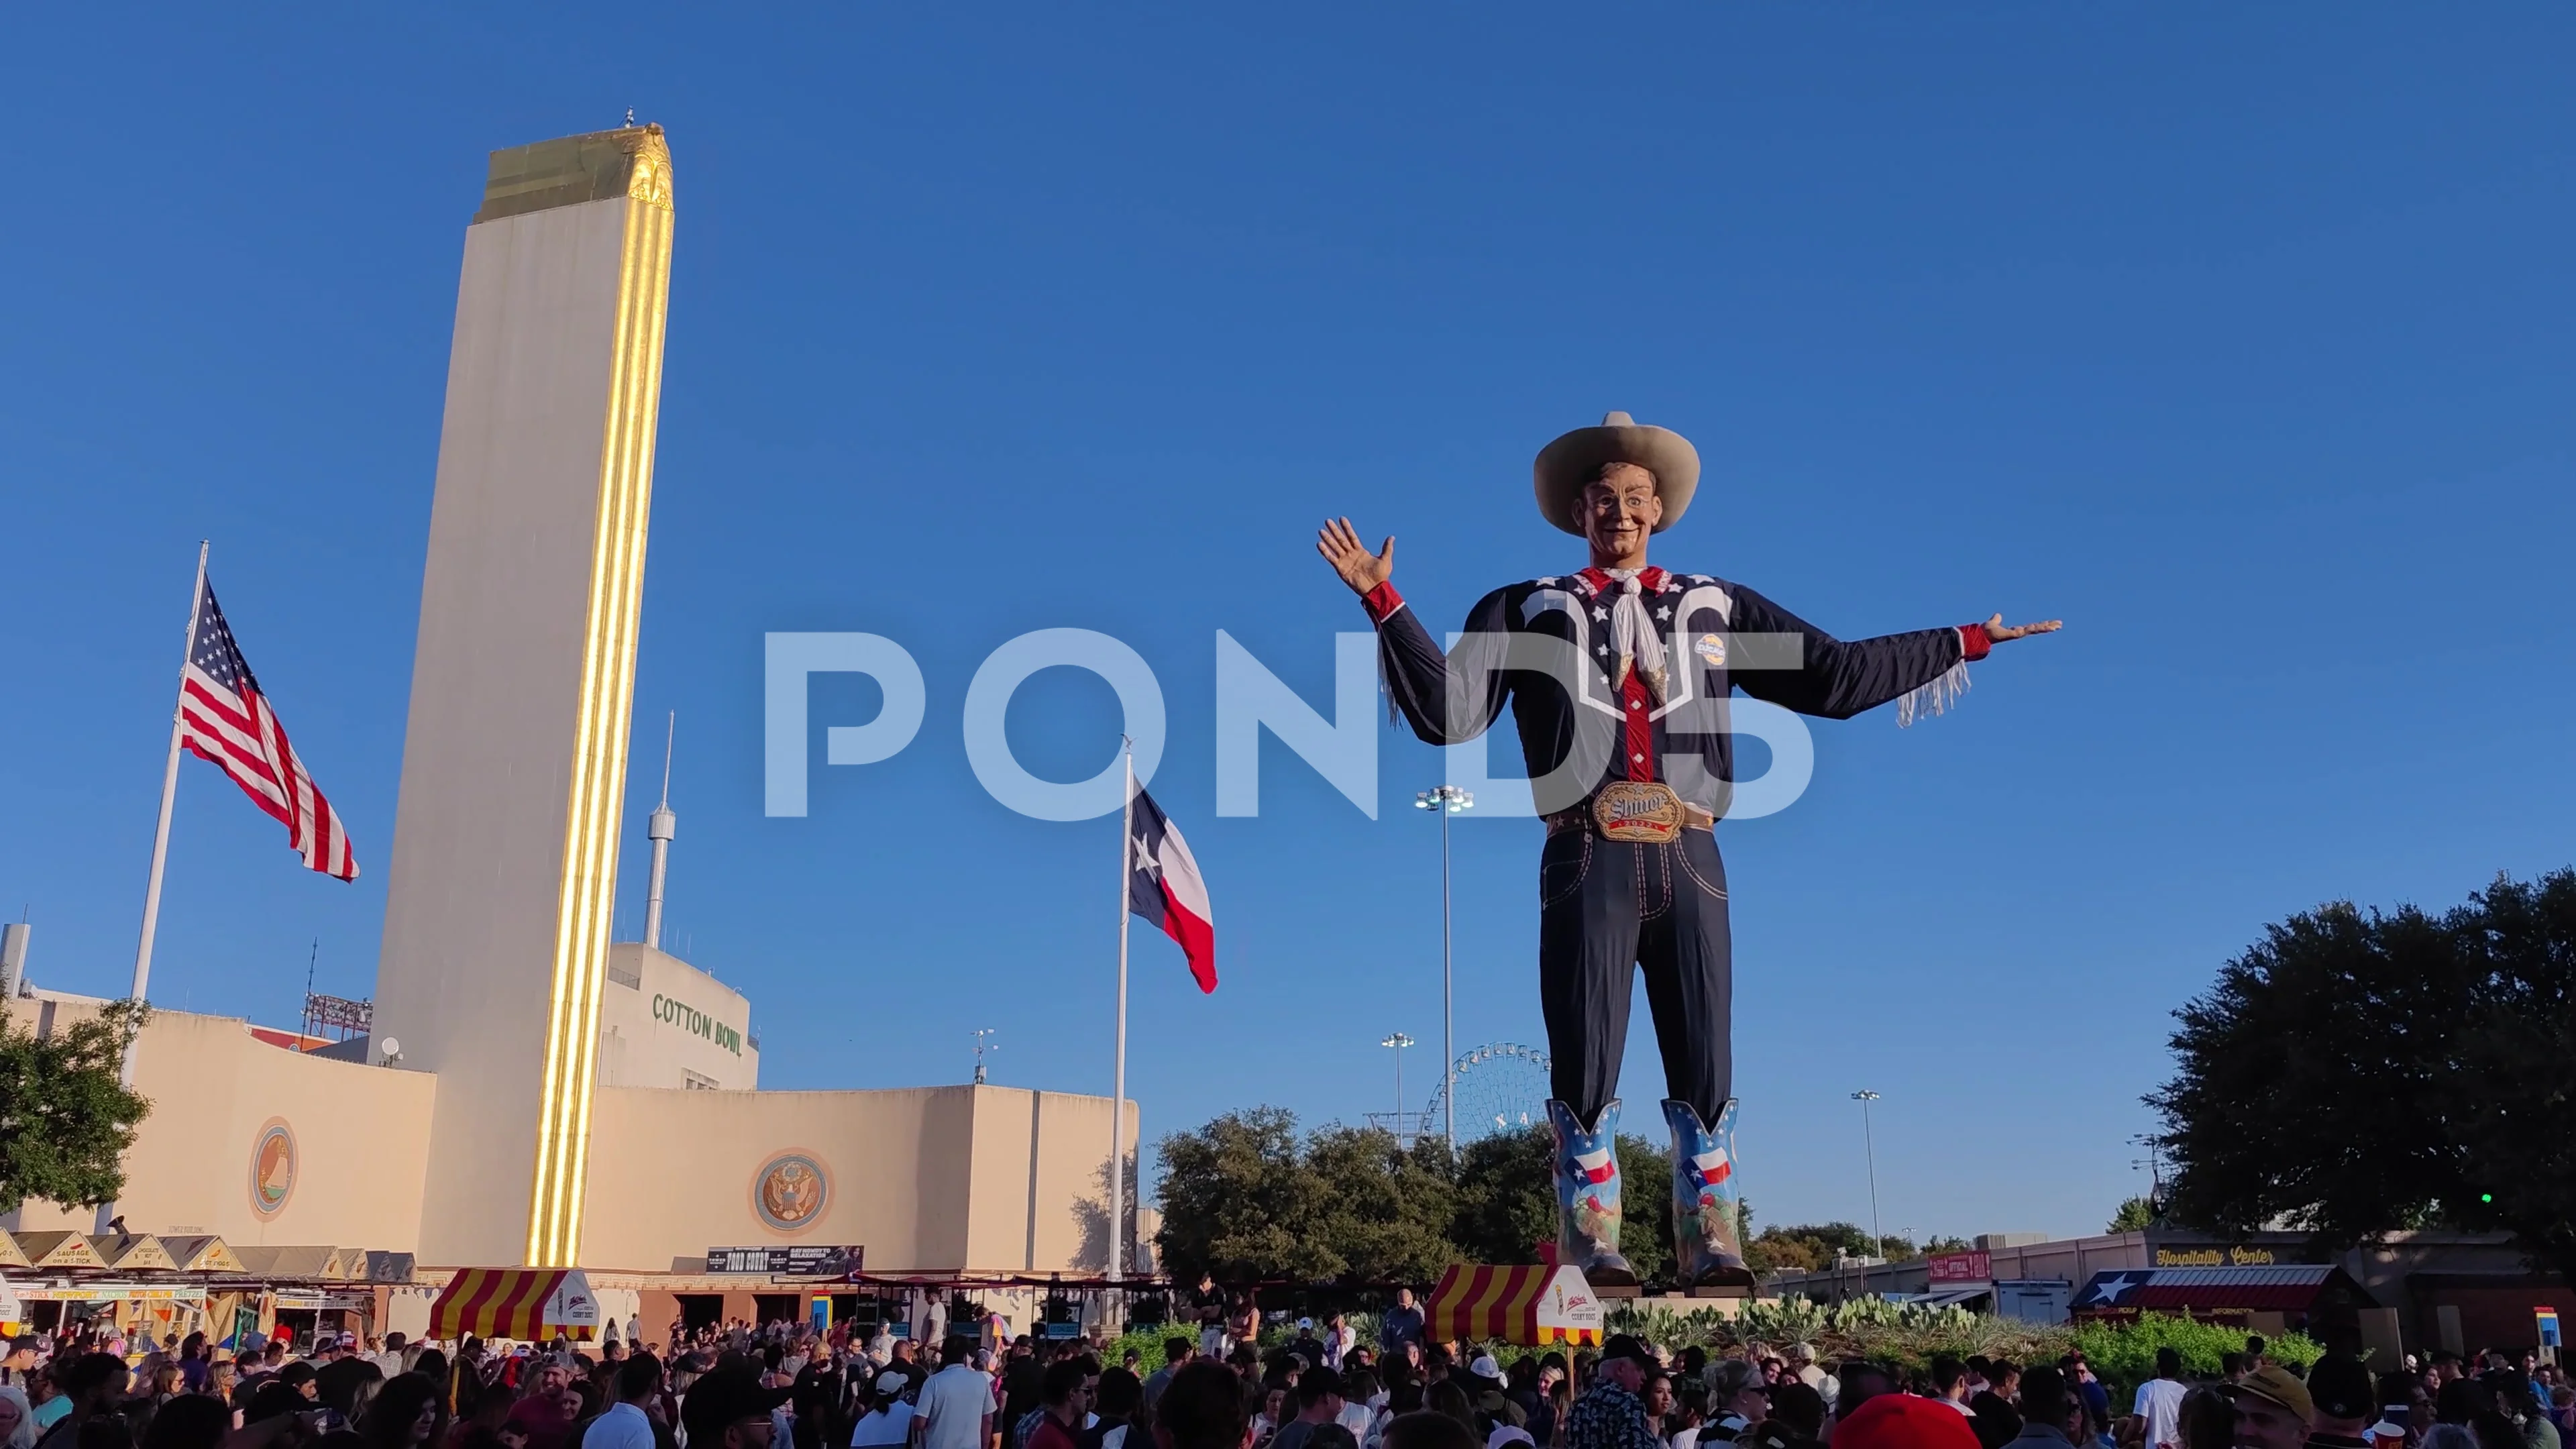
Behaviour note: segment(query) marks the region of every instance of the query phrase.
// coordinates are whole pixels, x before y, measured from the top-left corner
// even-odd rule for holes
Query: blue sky
[[[233,627],[369,867],[353,887],[299,872],[275,827],[205,764],[184,766],[154,994],[165,1002],[291,1021],[315,940],[323,990],[372,989],[461,237],[490,149],[645,117],[669,127],[679,209],[621,924],[633,933],[663,713],[679,711],[671,942],[754,998],[768,1086],[899,1086],[965,1078],[971,1028],[999,1029],[998,1082],[1107,1090],[1115,827],[1026,821],[985,798],[964,763],[959,707],[976,662],[1026,629],[1079,625],[1126,639],[1161,677],[1172,735],[1155,790],[1194,844],[1216,895],[1224,987],[1203,999],[1159,940],[1140,947],[1131,1084],[1152,1135],[1260,1101],[1345,1120],[1390,1103],[1389,1030],[1438,1041],[1437,831],[1406,803],[1439,775],[1433,752],[1388,730],[1374,823],[1272,743],[1258,820],[1213,818],[1213,633],[1225,628],[1310,700],[1330,699],[1332,633],[1362,623],[1310,547],[1326,512],[1399,537],[1398,583],[1438,623],[1494,585],[1580,562],[1529,505],[1529,455],[1613,407],[1687,432],[1708,462],[1699,502],[1656,559],[1744,581],[1846,636],[1983,618],[2064,616],[2066,634],[2000,650],[1960,712],[1902,732],[1887,713],[1819,727],[1816,782],[1795,809],[1722,832],[1736,899],[1738,1084],[1749,1197],[1765,1222],[1867,1215],[1854,1087],[1879,1089],[1879,1189],[1889,1231],[2094,1230],[2127,1192],[2172,1010],[2269,921],[2327,899],[2449,904],[2495,876],[2566,865],[2571,409],[2570,15],[2560,8],[1964,6],[1017,11],[436,7],[288,16],[54,9],[19,16],[0,79],[12,224],[0,233],[0,613],[15,706],[0,714],[0,903],[32,912],[39,981],[117,995],[130,968],[192,547],[207,535]],[[818,771],[810,818],[761,816],[760,641],[764,630],[878,631],[921,659],[930,713],[912,748],[884,765]],[[1470,819],[1457,832],[1459,1042],[1535,1042],[1535,825]],[[1098,769],[1118,728],[1107,686],[1061,669],[1032,679],[1009,716],[1020,758],[1059,780]],[[1641,1124],[1662,1092],[1641,998],[1624,1093]],[[817,715],[864,720],[870,689],[819,684]]]

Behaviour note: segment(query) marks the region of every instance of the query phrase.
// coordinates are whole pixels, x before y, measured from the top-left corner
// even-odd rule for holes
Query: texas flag
[[[1714,1187],[1724,1184],[1732,1175],[1732,1163],[1722,1147],[1707,1152],[1693,1155],[1690,1160],[1698,1185],[1705,1187]]]
[[[1130,902],[1133,913],[1156,926],[1183,948],[1193,975],[1203,992],[1213,992],[1218,984],[1213,952],[1212,909],[1200,872],[1180,833],[1141,787],[1135,791],[1128,849]]]

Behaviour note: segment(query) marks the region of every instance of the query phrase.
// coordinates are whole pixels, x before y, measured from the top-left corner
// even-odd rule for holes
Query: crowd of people
[[[2576,1432],[2576,1394],[2557,1365],[2541,1363],[2535,1351],[2515,1356],[2490,1349],[2470,1359],[2444,1350],[2421,1362],[2411,1354],[2403,1368],[2375,1375],[2356,1357],[2329,1353],[2303,1374],[2269,1359],[2262,1338],[2252,1337],[2243,1352],[2225,1355],[2218,1378],[2190,1382],[2172,1350],[2160,1351],[2154,1376],[2137,1387],[2122,1442],[2179,1449],[2295,1449],[2304,1444],[2323,1449],[2561,1449]]]
[[[1678,1449],[2576,1449],[2576,1387],[2535,1355],[2448,1355],[2375,1376],[2357,1358],[2329,1354],[2304,1372],[2273,1360],[2256,1337],[2213,1378],[2193,1381],[2169,1348],[2143,1383],[2107,1384],[2079,1352],[2042,1365],[1940,1355],[1913,1373],[1864,1357],[1825,1364],[1808,1344],[1664,1353],[1633,1335],[1615,1334],[1598,1349],[1514,1353],[1435,1339],[1407,1291],[1364,1344],[1345,1318],[1303,1319],[1264,1347],[1259,1316],[1234,1299],[1165,1341],[1150,1373],[1131,1350],[1109,1364],[1091,1343],[1022,1336],[996,1348],[950,1336],[925,1363],[910,1340],[784,1323],[671,1328],[666,1344],[435,1344],[324,1333],[302,1354],[278,1340],[232,1355],[197,1335],[151,1347],[84,1332],[10,1339],[0,1360],[0,1449]]]

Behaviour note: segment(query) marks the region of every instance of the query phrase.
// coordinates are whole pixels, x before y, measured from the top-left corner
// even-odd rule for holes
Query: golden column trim
[[[588,188],[627,198],[608,402],[604,424],[597,514],[569,795],[526,1262],[534,1267],[578,1265],[601,994],[613,911],[664,342],[672,227],[669,156],[657,126],[543,144],[526,151],[567,150],[561,178],[515,176],[517,197],[553,195],[589,200]],[[600,155],[603,141],[618,159],[614,177]],[[499,186],[504,155],[495,153],[494,186]]]

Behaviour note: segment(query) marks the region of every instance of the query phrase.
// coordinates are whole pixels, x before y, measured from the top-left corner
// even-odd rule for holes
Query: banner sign
[[[1973,1251],[1930,1255],[1927,1260],[1928,1280],[1932,1285],[1992,1282],[1991,1257],[1989,1251]]]
[[[791,1247],[711,1247],[706,1254],[706,1272],[713,1274],[760,1274],[803,1277],[844,1277],[862,1270],[864,1246],[852,1245],[819,1245]]]
[[[13,1290],[18,1298],[27,1301],[58,1301],[75,1303],[117,1301],[173,1301],[203,1305],[208,1291],[201,1287],[145,1286],[114,1284],[87,1284],[78,1286],[15,1285]]]

